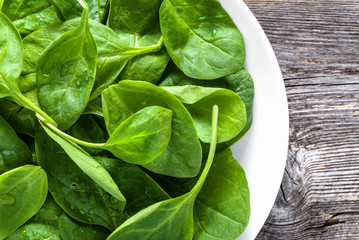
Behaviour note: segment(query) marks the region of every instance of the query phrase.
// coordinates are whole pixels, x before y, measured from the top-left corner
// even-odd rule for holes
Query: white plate
[[[249,132],[237,143],[232,147],[235,157],[241,164],[245,170],[249,184],[251,201],[251,215],[248,227],[244,233],[237,239],[244,240],[250,240],[255,239],[269,214],[277,195],[283,175],[287,155],[289,132],[289,119],[287,99],[283,80],[277,60],[270,44],[262,28],[254,16],[242,0],[220,0],[221,4],[231,17],[241,32],[245,40],[247,57],[245,67],[252,76],[255,86],[255,95],[253,109],[253,123]]]

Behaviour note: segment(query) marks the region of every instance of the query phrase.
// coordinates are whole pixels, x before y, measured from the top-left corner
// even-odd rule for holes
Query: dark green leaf
[[[37,121],[36,116],[35,118],[35,113],[28,109],[24,108],[13,102],[4,99],[0,99],[0,113],[4,118],[12,127],[17,133],[26,134],[31,136],[34,137],[35,131],[35,124]]]
[[[84,224],[73,219],[65,213],[63,213],[60,218],[59,221],[59,229],[61,237],[64,240],[102,240],[106,239],[110,232],[106,229],[99,226]]]
[[[102,130],[97,123],[93,118],[91,115],[84,115],[79,118],[79,119],[69,130],[70,134],[74,137],[84,141],[92,142],[97,143],[101,143],[105,142],[105,139],[104,134]],[[102,150],[100,149],[96,149],[87,147],[83,147],[85,151],[92,155],[98,154]]]
[[[83,161],[90,160],[95,162],[89,162],[89,171],[92,171],[92,179],[85,174],[73,161],[60,146],[47,135],[40,127],[36,133],[36,151],[38,159],[38,163],[43,167],[48,174],[49,184],[49,189],[56,202],[72,217],[79,221],[86,223],[100,225],[112,230],[119,225],[121,214],[125,205],[125,201],[117,186],[113,181],[111,177],[106,170],[102,170],[102,166],[93,159],[88,157],[85,159],[82,158],[82,154],[77,155],[77,161]],[[99,182],[103,187],[106,183],[108,185],[104,187],[106,191],[96,182]]]
[[[125,208],[123,214],[121,221],[123,222],[141,210],[157,202],[165,200],[170,198],[166,192],[149,176],[140,168],[134,165],[123,162],[117,159],[113,159],[101,157],[96,157],[97,160],[107,169],[118,185],[121,191],[124,195],[128,203]]]
[[[3,239],[17,230],[22,225],[39,211],[45,200],[48,190],[48,184],[46,174],[44,170],[37,166],[29,165],[24,165],[24,166],[11,170],[0,175],[0,239]]]
[[[238,162],[233,157],[231,150],[228,149],[216,154],[213,163],[206,180],[196,200],[195,204],[194,215],[195,231],[193,240],[206,240],[229,239],[236,239],[245,229],[248,223],[250,214],[249,189],[246,177],[244,171]]]
[[[57,227],[58,225],[58,220],[60,216],[63,212],[62,208],[57,204],[51,195],[52,194],[48,194],[44,204],[43,205],[36,215],[33,216],[29,221],[29,222],[34,223],[39,223],[47,225],[51,225]]]
[[[152,84],[139,81],[122,81],[118,84],[110,87],[103,93],[103,108],[107,129],[110,134],[116,129],[119,124],[136,112],[148,106],[160,106],[172,110],[172,132],[170,141],[165,151],[158,158],[143,166],[154,172],[177,177],[192,177],[197,175],[200,169],[202,156],[201,155],[201,148],[192,119],[187,111],[178,99],[166,91]]]
[[[217,0],[196,1],[188,0],[164,0],[160,10],[160,20],[161,28],[166,48],[174,63],[188,76],[200,79],[213,79],[222,77],[237,72],[243,67],[245,59],[245,48],[243,39],[241,34],[229,16],[221,6]]]
[[[52,43],[39,58],[36,67],[36,76],[39,102],[42,109],[52,117],[58,125],[60,129],[67,129],[75,123],[86,107],[95,79],[97,52],[96,44],[93,37],[90,32],[88,21],[88,10],[84,9],[83,15],[79,24],[76,28],[63,34]]]
[[[92,157],[86,152],[74,143],[68,141],[59,136],[42,123],[42,126],[46,132],[57,144],[61,146],[66,153],[83,172],[88,176],[96,183],[115,198],[124,204],[125,204],[125,200],[109,173]]]
[[[213,124],[210,153],[204,169],[197,183],[191,191],[177,198],[167,200],[151,205],[133,216],[126,221],[109,236],[108,240],[130,240],[153,239],[192,240],[194,230],[193,215],[193,209],[195,200],[203,185],[213,161],[216,147],[216,138],[218,118],[218,108],[213,106]]]
[[[54,226],[38,223],[28,223],[20,228],[6,239],[7,240],[42,240],[46,239],[57,240],[61,240],[61,239],[58,228]]]
[[[127,162],[135,164],[145,164],[151,162],[162,154],[167,147],[171,137],[171,133],[172,111],[163,107],[155,106],[151,106],[140,110],[122,122],[120,124],[110,136],[103,148],[108,150],[121,159]]]
[[[0,174],[14,168],[19,167],[23,165],[32,163],[32,154],[28,146],[17,136],[15,132],[11,127],[5,120],[4,118],[0,116],[0,139],[4,139],[0,143]]]

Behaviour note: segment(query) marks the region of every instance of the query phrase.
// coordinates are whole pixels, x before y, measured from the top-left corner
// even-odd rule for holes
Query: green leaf
[[[81,17],[82,12],[83,8],[82,7],[77,0],[50,0],[57,9],[63,19],[68,20],[79,17]],[[104,21],[106,16],[106,12],[105,8],[107,0],[87,0],[86,3],[88,4],[89,10],[89,18],[98,22],[102,22]]]
[[[121,159],[127,162],[135,164],[145,164],[150,162],[160,156],[167,147],[171,137],[171,131],[172,111],[162,107],[152,106],[140,110],[121,123],[110,136],[103,148],[108,150]]]
[[[35,131],[35,124],[37,121],[36,117],[34,112],[28,109],[24,108],[23,108],[19,105],[11,101],[9,101],[5,99],[0,99],[0,113],[4,118],[11,126],[17,133],[26,134],[30,136],[34,137]]]
[[[94,224],[103,226],[111,230],[115,229],[120,223],[120,218],[125,204],[125,200],[114,181],[109,174],[98,162],[88,155],[69,143],[65,143],[60,137],[55,137],[58,143],[51,139],[40,127],[36,133],[36,151],[38,159],[38,163],[43,167],[48,174],[49,184],[49,190],[56,201],[64,210],[69,215],[79,221],[90,224]],[[51,133],[51,129],[46,132],[53,138],[56,134]],[[82,167],[81,169],[74,161]],[[61,148],[66,148],[66,152]]]
[[[183,72],[176,67],[177,66],[172,65],[167,69],[163,80],[160,84],[160,86],[176,86],[195,85],[204,87],[208,87],[225,88],[230,90],[236,93],[241,99],[245,105],[246,109],[246,114],[247,118],[245,126],[242,130],[238,135],[228,142],[222,143],[217,146],[217,150],[223,150],[229,147],[243,137],[250,128],[252,123],[253,113],[252,108],[255,90],[253,81],[251,76],[244,68],[238,72],[228,76],[210,81],[194,79],[186,76]]]
[[[59,136],[50,129],[45,125],[41,123],[42,126],[46,132],[56,143],[60,145],[67,154],[76,164],[82,171],[107,192],[117,199],[125,203],[125,200],[109,173],[92,157],[86,152],[74,143],[68,141]]]
[[[0,96],[4,97],[4,96],[8,95],[9,96],[13,94],[12,91],[20,92],[17,83],[17,79],[21,72],[22,68],[23,50],[22,41],[20,36],[16,29],[9,19],[0,11],[0,86]]]
[[[111,0],[109,13],[108,24],[122,38],[128,39],[129,45],[138,48],[147,47],[155,44],[161,39],[161,33],[159,25],[159,17],[158,12],[162,0],[155,0],[151,1],[141,0]],[[137,56],[129,61],[121,72],[120,79],[123,80],[138,80],[156,83],[160,78],[170,58],[166,51],[163,47],[160,51],[153,53],[149,53]]]
[[[3,239],[17,230],[22,225],[34,215],[37,213],[45,201],[48,189],[48,186],[46,174],[44,170],[37,166],[29,165],[24,165],[24,166],[11,170],[0,175],[0,239]]]
[[[234,158],[229,148],[217,154],[216,153],[213,163],[206,180],[196,200],[194,211],[195,219],[194,217],[195,230],[193,240],[206,240],[229,239],[236,239],[247,227],[250,215],[250,211],[249,190],[247,180],[244,171],[238,162]]]
[[[84,141],[92,142],[97,143],[101,143],[105,142],[105,138],[104,133],[96,121],[95,121],[91,115],[82,115],[76,123],[69,129],[69,133],[74,137]],[[101,149],[97,149],[86,147],[83,149],[91,155],[93,155],[97,154],[102,151]]]
[[[85,109],[89,99],[95,79],[96,64],[97,58],[97,51],[96,44],[93,37],[90,32],[88,21],[88,9],[84,9],[80,23],[76,28],[63,34],[50,45],[41,56],[38,61],[36,67],[36,72],[39,102],[42,109],[46,112],[57,122],[60,129],[67,129],[75,123]]]
[[[160,9],[160,20],[161,28],[166,48],[174,63],[188,76],[200,79],[213,79],[222,77],[237,72],[243,67],[245,59],[245,48],[243,38],[241,34],[229,16],[217,0],[196,1],[186,0],[164,0]]]
[[[157,239],[190,240],[192,239],[194,231],[193,212],[194,203],[198,194],[202,187],[212,163],[216,147],[216,135],[217,131],[218,111],[218,107],[213,107],[213,123],[211,144],[210,153],[204,169],[198,181],[192,190],[188,193],[179,197],[156,203],[146,208],[127,220],[111,234],[107,240],[124,240]]]
[[[111,29],[102,24],[89,20],[90,28],[97,46],[97,58],[96,77],[90,99],[92,100],[101,94],[103,90],[107,88],[118,76],[127,63],[127,61],[135,56],[151,52],[155,52],[159,50],[162,45],[161,41],[149,46],[137,48],[138,47],[131,47],[132,42],[123,36],[119,36]],[[52,25],[34,32],[24,38],[24,68],[21,75],[27,75],[35,72],[36,64],[46,48],[53,44],[53,42],[66,32],[74,29],[79,24],[79,19],[74,19],[63,23]]]
[[[148,106],[160,106],[172,110],[172,131],[171,138],[165,150],[158,158],[143,166],[151,171],[162,174],[178,177],[192,177],[197,175],[200,169],[202,157],[201,148],[192,119],[187,111],[178,99],[166,91],[152,84],[139,81],[123,81],[105,90],[102,96],[103,109],[107,129],[111,136],[119,124],[136,112]]]
[[[209,143],[211,139],[210,133],[211,125],[211,106],[216,105],[220,108],[218,128],[218,143],[228,141],[238,135],[245,125],[246,121],[246,111],[245,106],[241,99],[233,92],[227,89],[203,87],[191,85],[186,86],[162,87],[162,88],[176,96],[184,105],[192,116],[200,140],[206,143]]]
[[[57,227],[58,225],[58,221],[60,216],[63,212],[63,210],[55,201],[51,195],[52,194],[48,194],[44,204],[43,205],[36,215],[35,215],[27,222],[35,223],[39,223],[47,225],[49,225]]]
[[[64,240],[102,240],[106,239],[109,234],[110,234],[108,230],[104,228],[98,226],[86,224],[84,224],[73,219],[65,213],[64,213],[60,216],[59,221],[59,229],[61,237]]]
[[[26,144],[17,136],[15,132],[11,127],[5,120],[4,118],[0,116],[0,139],[3,139],[3,141],[0,141],[0,174],[14,168],[19,167],[23,165],[32,163],[32,154],[30,150]]]
[[[118,185],[121,191],[125,197],[128,203],[125,207],[121,220],[123,222],[141,210],[157,202],[165,200],[170,198],[166,192],[148,175],[139,167],[135,166],[137,165],[128,164],[117,159],[113,159],[101,157],[96,157],[96,161],[97,160],[107,169]]]
[[[46,239],[57,240],[61,240],[61,239],[58,228],[54,226],[38,223],[29,223],[24,225],[6,239],[7,240],[41,240]]]
[[[150,53],[134,57],[134,58],[128,61],[125,67],[121,72],[119,78],[122,80],[137,80],[144,81],[156,84],[160,79],[170,59],[170,58],[165,48],[159,51],[154,53]]]

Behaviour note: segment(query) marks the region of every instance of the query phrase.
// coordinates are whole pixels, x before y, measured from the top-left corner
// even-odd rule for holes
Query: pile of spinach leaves
[[[246,228],[250,214],[248,183],[243,170],[233,156],[229,147],[243,136],[251,127],[254,86],[250,74],[244,69],[245,49],[242,35],[217,0],[87,0],[0,0],[0,239],[125,240],[160,239],[183,240],[236,239]]]

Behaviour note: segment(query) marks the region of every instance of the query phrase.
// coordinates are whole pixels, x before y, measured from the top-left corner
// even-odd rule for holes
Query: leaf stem
[[[95,148],[103,148],[105,144],[106,143],[92,143],[84,141],[81,140],[71,136],[60,130],[54,126],[50,123],[45,120],[41,115],[37,114],[36,113],[37,118],[42,122],[54,132],[65,139],[69,141],[86,147]]]
[[[197,194],[198,194],[202,187],[204,183],[210,169],[212,165],[215,154],[217,142],[217,136],[218,116],[218,106],[214,104],[212,112],[212,125],[211,140],[209,152],[206,164],[199,179],[196,184],[191,191],[192,193]]]
[[[22,105],[27,108],[28,108],[33,111],[40,115],[44,120],[44,122],[50,123],[55,126],[57,126],[57,123],[49,116],[42,110],[28,99],[21,93],[20,93],[17,91],[12,89],[12,91],[15,95],[15,99]]]

